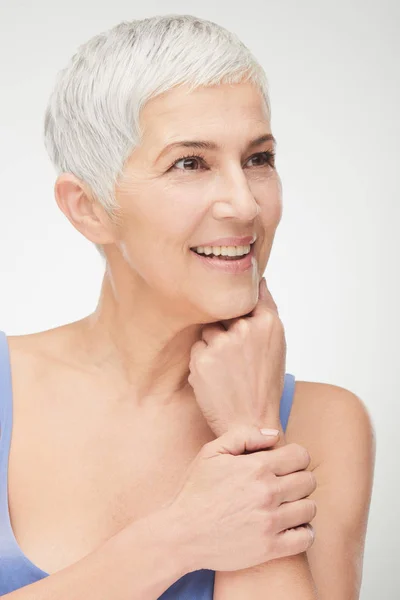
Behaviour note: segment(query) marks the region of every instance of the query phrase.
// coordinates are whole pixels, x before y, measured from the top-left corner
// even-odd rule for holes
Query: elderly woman
[[[298,381],[285,370],[286,341],[277,306],[262,279],[282,212],[280,179],[276,169],[266,80],[263,70],[239,38],[214,23],[186,15],[168,15],[120,24],[81,45],[68,67],[61,72],[45,114],[45,144],[59,174],[55,186],[56,203],[72,225],[98,248],[106,264],[99,302],[94,312],[81,320],[32,335],[0,337],[0,594],[14,600],[110,599],[273,600],[357,600],[359,593],[374,464],[374,440],[372,423],[364,404],[354,393],[335,385]]]

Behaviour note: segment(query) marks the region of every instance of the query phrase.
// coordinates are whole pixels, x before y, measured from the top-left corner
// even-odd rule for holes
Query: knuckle
[[[282,481],[280,477],[275,477],[275,500],[280,503],[283,495]]]
[[[231,426],[231,430],[233,434],[238,441],[245,441],[249,437],[251,437],[254,432],[253,427],[242,423],[237,423]],[[258,464],[258,456],[254,455],[254,460],[253,464]]]
[[[276,499],[276,493],[274,489],[271,485],[270,483],[265,483],[263,487],[263,505],[268,508],[273,507]]]
[[[264,318],[264,324],[267,329],[272,330],[278,331],[281,336],[285,334],[285,330],[283,322],[280,317],[278,311],[271,309],[273,310],[268,310],[260,316],[261,319]]]
[[[266,328],[270,328],[274,322],[277,318],[273,311],[269,310],[271,309],[266,309],[266,310],[260,313],[258,317],[260,325],[265,327]]]
[[[202,367],[206,365],[208,361],[208,358],[207,353],[202,353],[195,357],[195,358],[193,362],[193,366],[195,371],[200,371]]]
[[[305,447],[300,445],[300,444],[293,442],[288,445],[290,448],[291,453],[297,458],[298,458],[302,459],[306,464],[307,462],[306,466],[308,466],[311,459],[311,458],[308,451]]]
[[[308,467],[311,461],[311,457],[307,449],[303,447],[303,451],[306,463]]]
[[[272,313],[273,317],[273,322],[275,327],[278,328],[283,334],[285,331],[284,325],[278,313],[278,312],[274,312]]]
[[[217,335],[212,339],[208,345],[208,349],[210,354],[212,354],[214,350],[215,352],[219,352],[227,346],[228,346],[230,342],[228,336],[224,335]]]
[[[307,502],[306,508],[307,514],[307,522],[309,522],[313,520],[316,515],[317,511],[317,507],[316,503],[312,500],[307,498],[306,502]]]
[[[268,539],[274,531],[275,521],[274,517],[272,513],[267,513],[268,514],[264,517],[263,526],[263,530],[264,534]]]
[[[285,446],[282,447],[282,452],[283,452],[288,455],[287,458],[291,458],[296,457],[297,452],[297,448],[298,444],[292,442],[290,443],[289,443]]]
[[[306,524],[306,525],[299,527],[298,530],[301,534],[296,541],[296,553],[308,550],[312,545],[314,541],[315,535],[314,528],[310,524]]]
[[[298,444],[298,451],[301,456],[304,460],[306,464],[306,466],[308,466],[311,460],[311,457],[308,451],[305,447]]]
[[[314,542],[315,536],[315,531],[313,527],[309,523],[295,528],[298,534],[291,542],[290,547],[289,555],[293,555],[298,554],[307,550],[311,547]]]
[[[315,517],[317,513],[317,505],[315,501],[311,500],[312,504],[312,518],[309,520],[313,520]]]
[[[254,473],[255,477],[257,478],[264,475],[265,467],[265,462],[260,452],[256,452],[258,453],[253,454],[254,459],[253,463]]]
[[[256,480],[260,480],[260,479],[264,482],[269,482],[273,479],[275,479],[275,475],[268,466],[266,462],[266,456],[263,456],[267,453],[263,451],[258,452],[254,453],[252,458],[254,458],[253,465],[252,475]]]
[[[232,330],[238,333],[242,333],[245,334],[249,331],[250,325],[248,319],[240,318],[231,326]]]
[[[311,487],[312,491],[311,493],[316,490],[317,484],[316,477],[312,471],[307,471],[309,474],[311,483]]]

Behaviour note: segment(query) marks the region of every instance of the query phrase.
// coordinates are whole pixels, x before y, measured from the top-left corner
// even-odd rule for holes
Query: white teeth
[[[250,252],[251,247],[249,244],[244,246],[222,246],[218,247],[214,246],[213,247],[209,246],[201,247],[203,246],[193,248],[196,252],[200,254],[204,254],[208,255],[213,254],[217,256],[221,255],[224,256],[239,256],[247,254]]]

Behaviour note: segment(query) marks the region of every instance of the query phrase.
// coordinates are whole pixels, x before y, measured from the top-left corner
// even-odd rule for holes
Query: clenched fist
[[[279,317],[277,307],[262,277],[259,289],[259,299],[255,308],[248,315],[232,320],[226,327],[221,323],[205,325],[202,331],[202,338],[192,346],[189,366],[190,370],[188,381],[193,388],[197,402],[207,422],[214,433],[218,437],[236,425],[251,425],[259,427],[275,426],[279,421],[279,407],[284,385],[286,358],[286,343],[283,325]]]

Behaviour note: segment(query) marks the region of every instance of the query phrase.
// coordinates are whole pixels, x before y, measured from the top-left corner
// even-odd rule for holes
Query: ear
[[[115,241],[115,228],[109,216],[105,210],[94,197],[88,185],[71,173],[63,173],[57,177],[54,187],[54,192],[57,203],[60,209],[76,229],[89,240],[94,243],[101,244],[111,243]]]

